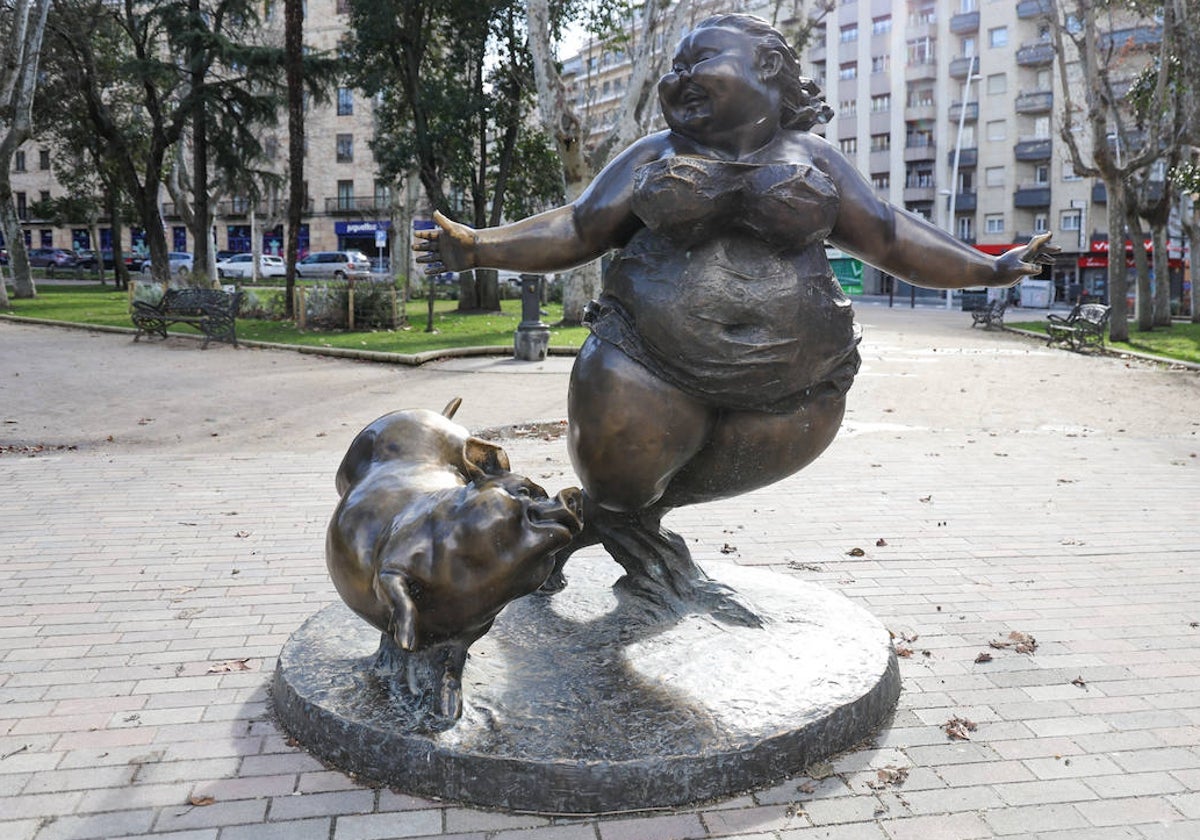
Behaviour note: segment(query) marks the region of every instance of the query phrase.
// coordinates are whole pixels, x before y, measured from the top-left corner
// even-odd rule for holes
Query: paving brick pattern
[[[544,365],[528,375],[460,362],[406,372],[346,362],[293,362],[290,354],[215,347],[202,354],[182,339],[133,346],[126,337],[0,324],[0,442],[36,438],[39,387],[48,424],[68,422],[71,397],[21,381],[23,345],[62,368],[95,366],[111,391],[114,428],[153,405],[154,394],[139,395],[139,367],[194,362],[209,369],[271,363],[284,383],[294,374],[312,423],[201,444],[185,422],[144,440],[0,457],[0,839],[142,838],[164,840],[361,840],[433,837],[462,840],[843,840],[1200,838],[1200,482],[1200,382],[1197,375],[1130,361],[1052,351],[1008,334],[971,332],[962,313],[867,308],[863,367],[843,433],[827,453],[800,476],[730,502],[677,511],[668,522],[690,539],[701,565],[746,562],[818,582],[867,607],[894,632],[902,654],[903,693],[894,719],[867,744],[763,790],[690,808],[582,819],[499,813],[373,789],[324,766],[290,743],[271,721],[267,686],[280,645],[303,620],[336,597],[323,569],[323,531],[335,500],[332,477],[352,429],[328,417],[355,407],[322,402],[344,379],[365,382],[361,426],[377,412],[464,391],[514,422],[563,416],[566,366]],[[561,441],[532,438],[508,445],[514,462],[553,489],[572,483]],[[179,383],[198,424],[222,414],[221,397],[198,379]],[[1016,632],[1035,637],[1034,651],[989,646]],[[951,740],[944,728],[954,717],[974,723],[967,740]],[[292,397],[264,391],[261,423],[270,425],[270,405]],[[80,428],[80,438],[103,440],[103,430]],[[610,562],[585,551],[574,562]]]

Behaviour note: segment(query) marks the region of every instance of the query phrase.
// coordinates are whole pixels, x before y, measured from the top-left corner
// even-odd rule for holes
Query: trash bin
[[[1024,280],[1020,285],[1020,306],[1031,308],[1047,308],[1051,305],[1052,281],[1046,280]]]
[[[988,301],[988,293],[986,288],[968,288],[961,291],[961,311],[977,311],[986,308]]]

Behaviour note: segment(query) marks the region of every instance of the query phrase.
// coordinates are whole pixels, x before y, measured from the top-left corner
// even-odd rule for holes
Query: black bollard
[[[519,360],[532,361],[541,361],[546,358],[550,335],[548,326],[541,321],[541,290],[544,279],[543,275],[529,274],[521,274],[522,319],[514,335],[514,357]]]

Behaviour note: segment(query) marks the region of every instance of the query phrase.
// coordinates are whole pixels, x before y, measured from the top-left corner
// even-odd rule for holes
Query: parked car
[[[253,254],[235,254],[217,262],[216,266],[218,277],[233,279],[251,279],[253,264]],[[266,278],[271,277],[282,277],[286,275],[285,261],[279,256],[264,254],[260,255],[258,276]]]
[[[31,267],[43,267],[52,270],[58,268],[74,268],[77,264],[77,258],[73,252],[59,248],[33,248],[28,251],[29,263]]]
[[[186,274],[193,271],[193,254],[185,252],[169,252],[168,256],[169,260],[169,266],[171,274]],[[152,267],[150,261],[146,260],[141,266],[142,273],[147,275],[152,273]]]
[[[77,249],[75,252],[77,266],[82,269],[89,270],[94,270],[100,258],[98,251],[88,249]]]
[[[297,277],[314,278],[356,279],[369,277],[371,272],[371,262],[361,251],[351,250],[349,251],[323,251],[313,252],[297,263],[296,270]]]

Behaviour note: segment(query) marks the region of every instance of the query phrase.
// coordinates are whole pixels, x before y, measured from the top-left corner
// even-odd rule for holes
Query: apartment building
[[[370,145],[374,130],[373,101],[362,92],[348,87],[337,87],[329,104],[307,103],[305,115],[306,148],[305,171],[306,201],[299,236],[301,252],[356,248],[373,258],[389,256],[392,203],[391,186],[379,178]],[[34,213],[37,202],[66,194],[53,175],[50,147],[36,136],[14,154],[12,178],[17,212],[29,247],[112,248],[112,228],[102,219],[98,232],[99,242],[93,244],[91,231],[81,222],[57,227]],[[226,196],[215,203],[214,239],[217,250],[250,252],[257,237],[264,253],[283,254],[286,189],[283,194],[253,204],[246,197]],[[314,49],[334,51],[348,25],[349,0],[307,0],[304,42]],[[161,208],[171,250],[194,251],[194,240],[165,188],[161,194]],[[286,173],[287,136],[285,115],[281,114],[280,125],[267,131],[263,139],[269,170]],[[143,233],[137,228],[124,228],[124,249],[139,252],[145,248]],[[282,30],[282,4],[268,4],[264,27]],[[377,232],[383,232],[385,245],[378,245]]]
[[[1048,230],[1062,252],[1042,276],[1052,281],[1055,300],[1074,300],[1081,292],[1104,300],[1108,257],[1104,184],[1076,174],[1058,132],[1062,85],[1047,19],[1048,0],[840,0],[817,28],[802,59],[804,71],[819,83],[836,115],[828,125],[816,128],[844,152],[885,200],[920,215],[987,253],[997,254]],[[592,43],[564,64],[577,105],[586,115],[593,143],[608,129],[631,69],[627,53]],[[1105,34],[1138,50],[1156,47],[1162,32],[1152,21],[1132,21],[1126,29]],[[869,266],[860,277],[866,294],[910,289]],[[750,0],[720,6],[770,18],[776,3]],[[1182,269],[1179,252],[1170,254],[1176,286]],[[916,294],[941,294],[919,289]]]

